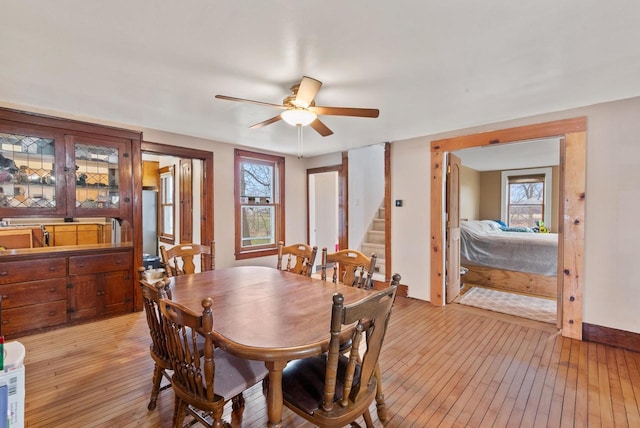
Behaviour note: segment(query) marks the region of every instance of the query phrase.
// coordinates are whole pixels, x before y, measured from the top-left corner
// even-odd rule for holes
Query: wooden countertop
[[[133,242],[126,242],[124,243],[111,243],[103,244],[79,245],[43,247],[0,250],[0,261],[11,261],[20,258],[33,258],[29,256],[40,255],[44,256],[55,255],[59,255],[63,256],[72,254],[73,253],[79,253],[91,251],[101,251],[125,249],[133,249]]]

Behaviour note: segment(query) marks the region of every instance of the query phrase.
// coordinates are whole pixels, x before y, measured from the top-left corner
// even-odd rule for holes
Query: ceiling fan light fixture
[[[306,126],[313,122],[317,118],[316,114],[306,109],[299,108],[295,108],[286,110],[281,113],[281,117],[284,121],[293,126]]]

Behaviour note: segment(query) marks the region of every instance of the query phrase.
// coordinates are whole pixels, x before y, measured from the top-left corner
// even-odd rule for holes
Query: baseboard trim
[[[382,290],[389,286],[390,285],[386,282],[375,280],[373,280],[373,288],[377,290]],[[409,286],[400,284],[398,287],[397,295],[400,296],[404,297],[408,297],[408,287]]]
[[[585,323],[582,323],[582,332],[583,340],[593,342],[599,343],[622,348],[640,353],[640,334],[612,328]]]

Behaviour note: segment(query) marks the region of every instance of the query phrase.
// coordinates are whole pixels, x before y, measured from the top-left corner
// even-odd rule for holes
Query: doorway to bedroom
[[[455,299],[457,303],[553,324],[557,322],[557,291],[558,229],[560,138],[553,138],[519,142],[498,146],[465,148],[448,154],[460,159],[460,172],[457,180],[459,189],[460,248],[461,280],[460,295]]]
[[[430,302],[435,305],[445,305],[445,286],[451,275],[460,277],[459,266],[446,266],[446,227],[444,187],[446,170],[444,161],[447,153],[465,148],[508,144],[520,141],[556,137],[560,137],[560,200],[558,232],[558,274],[557,289],[558,325],[563,336],[578,339],[582,339],[582,281],[583,275],[585,191],[586,147],[586,117],[561,120],[433,141],[431,143],[431,180],[430,191],[432,208],[430,219],[431,226],[430,287]]]

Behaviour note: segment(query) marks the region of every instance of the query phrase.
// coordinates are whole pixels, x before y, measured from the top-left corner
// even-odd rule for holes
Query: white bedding
[[[529,273],[551,276],[557,276],[558,247],[557,243],[558,237],[556,233],[544,233],[510,232],[502,231],[498,223],[490,220],[474,220],[470,221],[461,221],[461,263]]]

